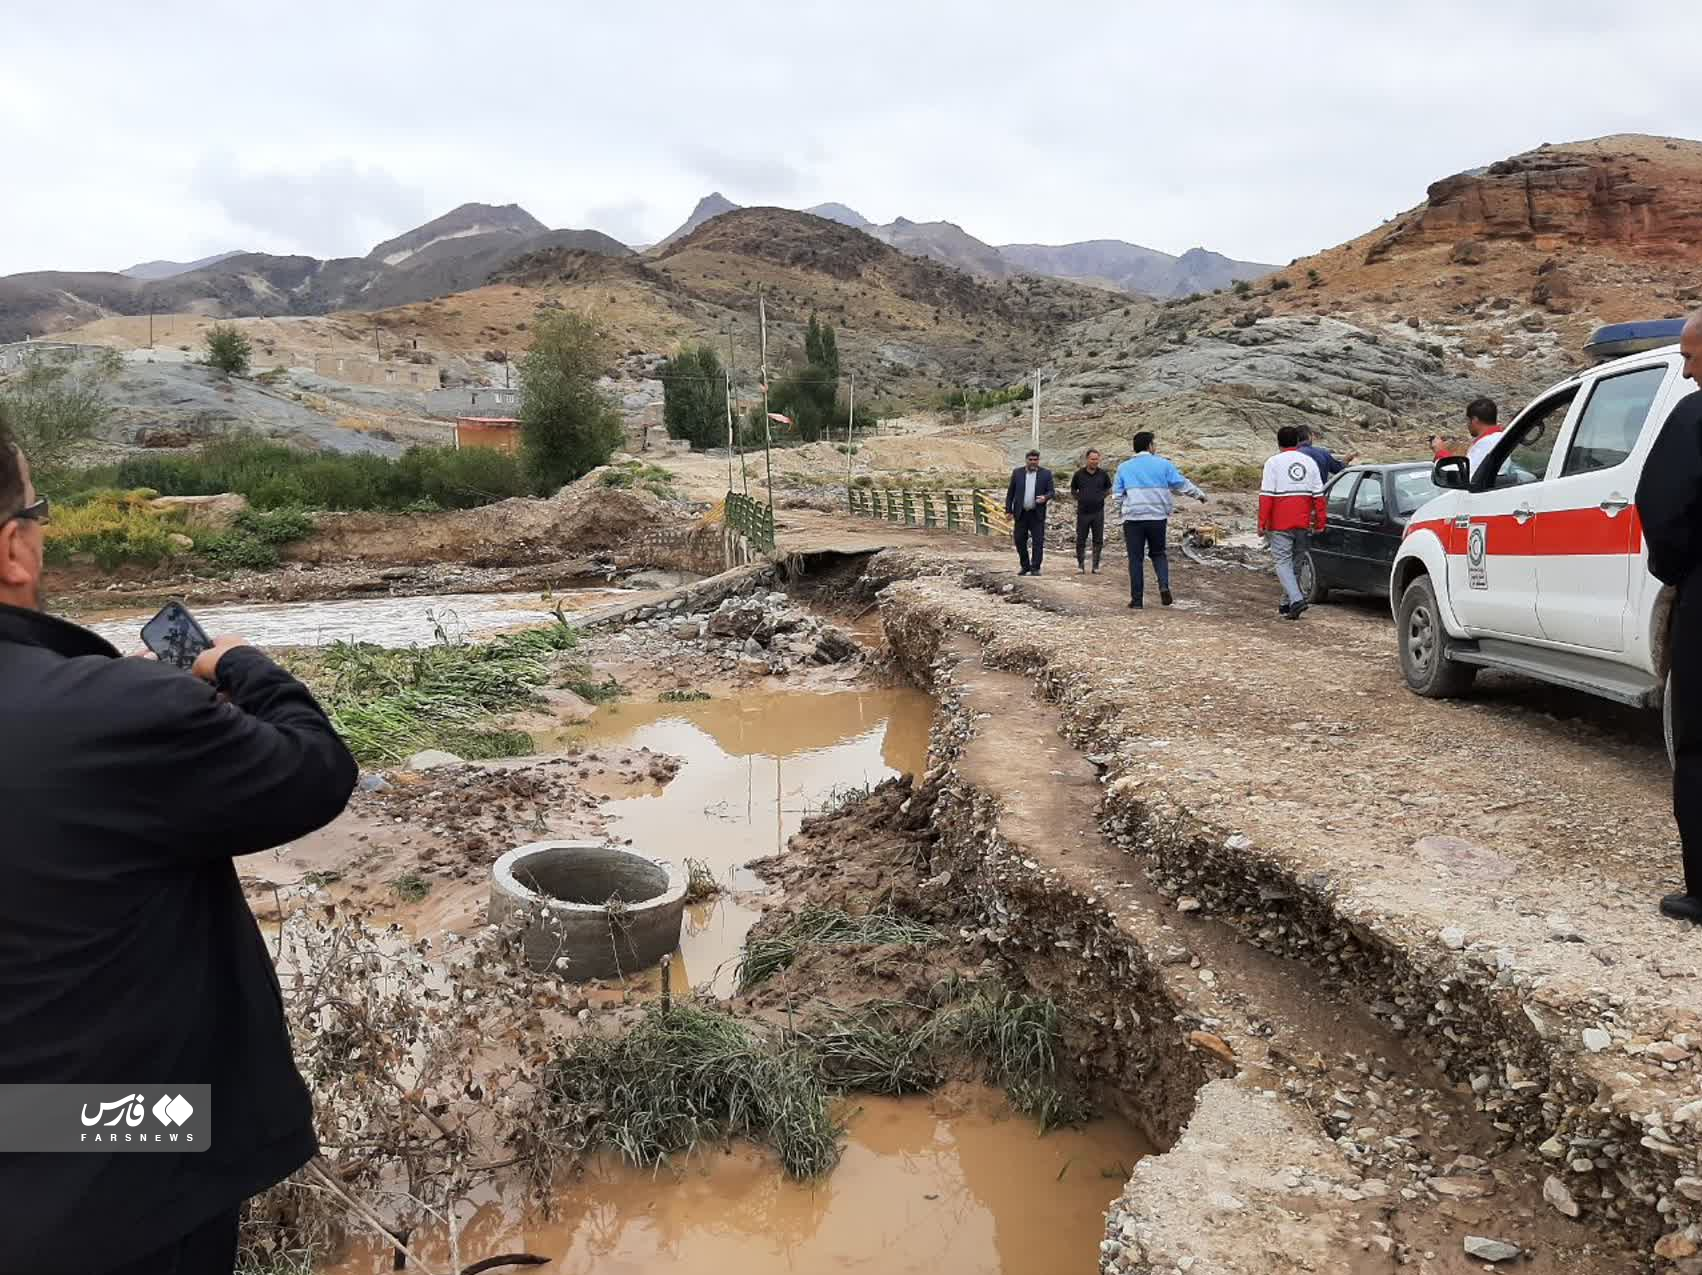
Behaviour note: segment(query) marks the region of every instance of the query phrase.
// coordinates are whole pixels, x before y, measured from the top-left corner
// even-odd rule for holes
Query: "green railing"
[[[725,517],[727,526],[742,534],[753,548],[771,554],[775,548],[775,525],[772,507],[743,495],[729,491],[725,498]]]
[[[901,487],[851,487],[848,496],[850,511],[854,515],[926,528],[968,532],[981,535],[1010,532],[1012,525],[1001,498],[983,489],[913,489]]]

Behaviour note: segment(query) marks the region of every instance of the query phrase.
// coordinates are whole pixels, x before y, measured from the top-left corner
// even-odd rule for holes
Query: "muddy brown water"
[[[1136,1160],[1148,1150],[1130,1126],[1115,1118],[1039,1136],[1031,1120],[1012,1114],[998,1091],[963,1085],[933,1096],[855,1099],[845,1109],[848,1126],[843,1160],[828,1176],[812,1184],[782,1177],[771,1153],[743,1144],[706,1149],[659,1171],[637,1169],[608,1156],[556,1194],[552,1219],[534,1222],[503,1201],[485,1201],[463,1217],[459,1241],[463,1265],[497,1253],[528,1252],[550,1259],[544,1266],[504,1268],[553,1275],[631,1275],[668,1270],[737,1271],[742,1275],[793,1275],[859,1269],[888,1275],[1042,1275],[1095,1269],[1107,1206],[1119,1194]],[[322,1275],[380,1275],[393,1269],[390,1249],[363,1243]],[[440,1228],[409,1239],[419,1256],[439,1270],[449,1267],[446,1239]]]
[[[637,590],[609,587],[562,589],[547,595],[531,592],[354,598],[340,601],[263,604],[237,604],[195,608],[194,613],[208,635],[239,634],[258,646],[312,646],[342,640],[366,642],[393,648],[436,641],[439,625],[448,636],[473,638],[550,620],[558,603],[568,613],[639,595]],[[97,612],[78,619],[126,653],[140,646],[139,631],[154,609]]]
[[[680,758],[684,764],[667,787],[607,801],[603,808],[612,837],[630,838],[635,848],[681,863],[688,858],[706,862],[728,893],[690,908],[672,974],[677,984],[709,984],[720,993],[730,992],[733,969],[746,934],[761,913],[753,896],[762,884],[743,864],[782,851],[805,817],[848,791],[859,791],[901,773],[918,774],[924,767],[934,702],[913,687],[833,691],[741,691],[736,697],[680,704],[611,704],[564,737],[594,751],[597,745],[643,747]]]

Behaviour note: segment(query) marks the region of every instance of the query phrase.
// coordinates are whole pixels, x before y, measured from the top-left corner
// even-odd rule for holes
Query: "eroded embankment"
[[[1427,1270],[1478,1269],[1466,1256],[1492,1238],[1520,1249],[1526,1270],[1638,1270],[1649,1251],[1693,1270],[1692,1224],[1698,1187],[1688,1114],[1636,1111],[1545,1022],[1542,992],[1512,981],[1493,950],[1475,960],[1342,912],[1328,875],[1305,872],[1232,829],[1212,826],[1176,804],[1117,734],[1104,697],[1085,694],[1043,642],[1002,637],[973,591],[936,581],[895,584],[882,595],[882,611],[895,657],[942,702],[935,741],[940,839],[934,862],[974,904],[990,937],[1027,981],[1068,1006],[1078,1057],[1123,1095],[1167,1154],[1144,1160],[1110,1223],[1102,1264],[1111,1271],[1383,1269],[1408,1257]]]

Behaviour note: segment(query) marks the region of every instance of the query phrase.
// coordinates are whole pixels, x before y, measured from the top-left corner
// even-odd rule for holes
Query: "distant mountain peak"
[[[375,246],[367,255],[367,259],[392,266],[397,265],[433,244],[446,240],[486,234],[510,234],[521,238],[544,233],[549,228],[517,204],[494,205],[475,202],[469,202],[402,234]]]
[[[118,272],[124,276],[143,281],[156,281],[210,267],[230,258],[247,254],[247,250],[231,250],[188,262],[181,262],[166,260],[154,260],[133,265]]]
[[[734,203],[719,191],[714,191],[699,199],[687,219],[671,233],[652,246],[650,251],[656,251],[689,234],[707,221],[729,212],[739,210],[741,206]]]
[[[865,230],[874,225],[866,217],[843,203],[828,201],[803,210],[813,215],[838,222],[855,229]]]

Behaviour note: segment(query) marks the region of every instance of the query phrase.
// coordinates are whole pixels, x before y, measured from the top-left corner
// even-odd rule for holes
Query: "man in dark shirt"
[[[1104,506],[1113,482],[1109,473],[1100,468],[1101,454],[1097,449],[1088,449],[1084,466],[1075,472],[1070,483],[1070,490],[1076,502],[1076,554],[1079,572],[1086,570],[1085,553],[1090,533],[1092,542],[1092,572],[1099,573],[1104,534]]]
[[[1647,545],[1649,571],[1677,591],[1668,646],[1671,656],[1668,683],[1674,722],[1674,811],[1682,845],[1685,892],[1664,897],[1660,906],[1664,914],[1702,925],[1702,393],[1691,392],[1671,411],[1644,465],[1635,500]],[[1685,324],[1680,340],[1684,376],[1702,386],[1702,315],[1700,311]]]
[[[188,669],[119,654],[96,634],[39,611],[46,501],[34,490],[26,460],[0,424],[0,900],[0,1085],[210,1085],[210,1138],[201,1151],[86,1151],[51,1154],[7,1151],[0,1128],[0,1269],[43,1275],[228,1275],[234,1262],[239,1205],[300,1167],[317,1152],[309,1093],[295,1068],[274,965],[240,886],[233,858],[280,845],[324,825],[341,812],[358,776],[353,759],[305,687],[240,638],[221,638]]]
[[[1309,426],[1301,425],[1296,427],[1300,440],[1298,450],[1310,456],[1318,465],[1322,479],[1326,484],[1337,474],[1343,471],[1357,459],[1357,454],[1349,455],[1345,461],[1337,459],[1330,451],[1314,443]]]

